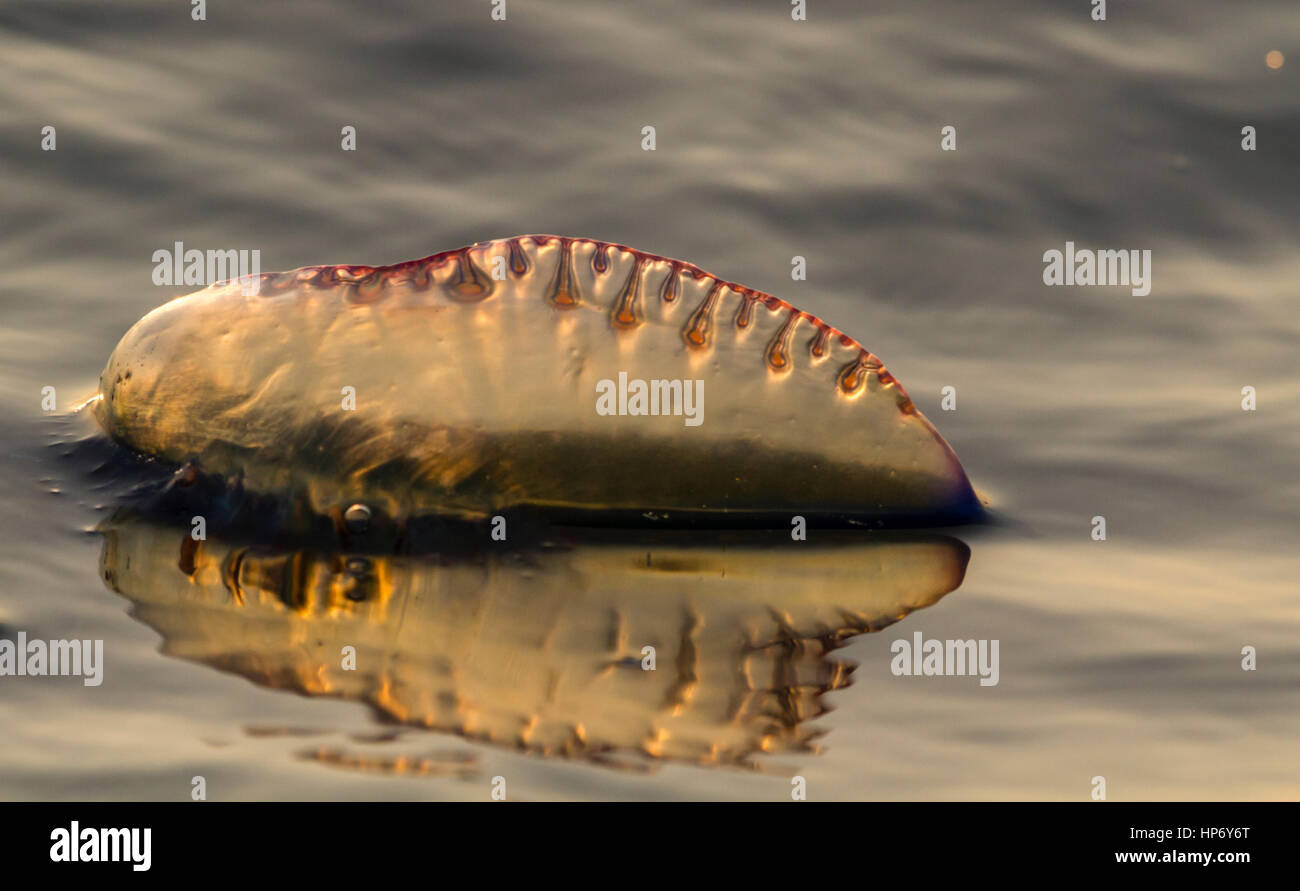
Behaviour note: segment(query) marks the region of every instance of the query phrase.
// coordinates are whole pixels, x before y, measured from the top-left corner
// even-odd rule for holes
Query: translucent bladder
[[[590,514],[708,522],[777,515],[935,522],[969,521],[981,509],[957,457],[878,359],[846,334],[774,297],[716,278],[689,264],[589,239],[524,236],[481,244],[390,267],[313,267],[218,285],[170,302],[147,315],[122,338],[101,377],[96,416],[113,438],[138,451],[176,464],[193,459],[203,471],[235,478],[256,491],[302,494],[322,514],[362,503],[381,514],[445,513],[479,517],[522,505],[569,516]]]

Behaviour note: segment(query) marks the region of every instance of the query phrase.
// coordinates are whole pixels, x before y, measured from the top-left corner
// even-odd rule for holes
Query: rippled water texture
[[[510,3],[507,22],[491,22],[488,4],[209,3],[208,22],[191,22],[186,4],[17,3],[0,12],[0,145],[5,213],[0,220],[0,444],[6,455],[0,530],[0,636],[105,640],[104,684],[89,688],[72,678],[0,678],[0,797],[185,799],[194,775],[207,777],[209,798],[487,798],[491,777],[506,776],[511,799],[789,798],[791,775],[805,776],[810,798],[1087,798],[1099,774],[1112,798],[1300,798],[1300,613],[1296,551],[1300,383],[1296,373],[1300,15],[1292,1],[1110,3],[1110,21],[1091,22],[1087,2],[819,2],[796,24],[783,3]],[[262,271],[335,263],[382,265],[526,231],[599,238],[675,258],[784,299],[848,333],[881,358],[951,445],[1000,522],[909,537],[790,542],[560,537],[504,554],[457,547],[392,557],[232,536],[186,547],[184,525],[114,510],[155,474],[95,440],[84,419],[42,413],[41,387],[55,387],[60,410],[91,394],[110,351],[137,318],[190,288],[153,285],[155,250],[260,249]],[[1000,641],[1000,683],[891,675],[891,643],[923,637]],[[1083,248],[1151,250],[1152,289],[1044,286],[1042,254],[1070,241]],[[342,637],[354,638],[363,668],[354,674],[323,667]],[[660,653],[654,675],[633,666],[646,640]],[[357,152],[339,150],[345,125],[357,127]],[[945,125],[957,128],[957,151],[939,151]],[[57,151],[39,150],[44,126],[56,127]],[[807,258],[807,281],[790,279],[793,256]],[[1240,669],[1244,646],[1257,648],[1258,671]],[[1107,541],[1091,540],[1092,517],[1106,517]],[[1257,128],[1258,150],[1240,148],[1245,125]],[[1258,410],[1241,410],[1244,386],[1256,388]],[[645,125],[656,127],[656,151],[641,150]],[[956,387],[957,411],[939,405],[945,386]]]

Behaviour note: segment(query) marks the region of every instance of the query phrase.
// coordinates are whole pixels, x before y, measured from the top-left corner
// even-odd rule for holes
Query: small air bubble
[[[351,505],[344,513],[344,521],[348,531],[357,534],[363,533],[368,527],[371,516],[371,509],[360,503]]]

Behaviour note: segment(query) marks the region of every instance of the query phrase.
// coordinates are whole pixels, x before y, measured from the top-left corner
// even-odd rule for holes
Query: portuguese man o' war
[[[238,482],[241,489],[304,501],[318,514],[340,517],[352,507],[397,519],[426,513],[479,519],[513,509],[536,509],[569,518],[600,517],[722,525],[802,514],[811,522],[941,523],[970,521],[982,510],[959,460],[876,356],[847,335],[775,297],[719,279],[690,264],[595,240],[535,235],[491,241],[392,266],[317,266],[229,281],[171,301],[146,315],[123,336],[102,374],[94,411],[102,427],[117,441],[144,455]]]

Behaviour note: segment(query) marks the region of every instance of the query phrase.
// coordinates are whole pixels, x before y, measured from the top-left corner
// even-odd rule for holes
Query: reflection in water
[[[196,543],[187,528],[119,515],[105,524],[101,574],[107,585],[133,602],[132,614],[163,635],[163,653],[235,673],[268,687],[366,702],[384,722],[438,730],[539,754],[634,765],[663,760],[753,766],[757,753],[814,750],[811,720],[826,711],[822,695],[849,683],[853,666],[827,658],[846,638],[885,627],[960,586],[970,554],[965,544],[944,536],[813,531],[814,542],[792,542],[787,533],[566,532],[524,549],[490,541],[417,555],[382,556],[251,545],[213,538]],[[344,669],[344,647],[355,647],[355,670]],[[648,647],[654,648],[655,671],[642,670]]]

